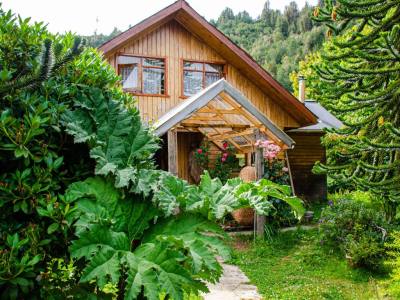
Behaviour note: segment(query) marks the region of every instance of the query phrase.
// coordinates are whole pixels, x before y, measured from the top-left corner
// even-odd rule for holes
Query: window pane
[[[202,72],[184,71],[184,95],[186,96],[190,96],[195,94],[202,90],[203,82],[203,74]]]
[[[199,63],[195,62],[184,61],[184,69],[197,70],[202,71],[203,69],[203,63]]]
[[[143,93],[146,94],[164,94],[165,92],[165,73],[164,69],[143,68]]]
[[[160,59],[155,59],[145,58],[144,61],[143,65],[146,66],[150,66],[164,68],[165,64],[164,65],[164,60]]]
[[[118,60],[117,58],[118,64],[140,64],[140,62],[141,58],[137,57],[129,56],[118,56]]]
[[[221,80],[221,76],[220,73],[206,73],[205,76],[205,83],[206,87],[219,80],[220,78]]]
[[[129,89],[133,90],[140,91],[140,86],[138,78],[138,67],[139,66],[131,64],[133,65],[124,65],[120,66],[120,74],[122,78],[122,85],[123,89]]]
[[[205,71],[208,72],[206,71],[210,72],[214,72],[223,73],[223,65],[217,64],[205,64]]]

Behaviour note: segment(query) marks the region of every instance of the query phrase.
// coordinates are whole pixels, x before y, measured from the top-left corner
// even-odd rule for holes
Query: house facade
[[[150,124],[164,141],[164,146],[158,157],[160,167],[167,169],[190,182],[188,156],[192,145],[205,137],[210,140],[216,149],[226,140],[247,156],[249,163],[254,163],[255,157],[254,140],[261,137],[273,140],[284,149],[295,149],[295,142],[287,132],[291,130],[316,124],[319,120],[305,105],[286,90],[248,54],[202,17],[185,1],[179,0],[102,45],[99,49],[108,61],[122,77],[122,85],[125,91],[135,95],[142,119]]]

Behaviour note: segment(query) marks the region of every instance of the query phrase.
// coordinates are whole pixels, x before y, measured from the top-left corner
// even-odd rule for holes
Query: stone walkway
[[[223,268],[223,274],[220,280],[217,284],[208,285],[210,293],[203,295],[204,300],[261,300],[262,298],[258,293],[256,286],[251,285],[249,280],[245,274],[236,266],[224,264],[222,264]]]

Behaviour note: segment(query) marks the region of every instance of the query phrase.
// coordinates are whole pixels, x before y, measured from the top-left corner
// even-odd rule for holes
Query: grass
[[[379,276],[360,269],[351,269],[339,254],[330,252],[321,245],[318,236],[318,231],[315,229],[306,231],[298,231],[281,233],[270,242],[260,241],[253,242],[250,237],[236,237],[234,244],[235,248],[232,263],[238,265],[258,288],[260,293],[267,299],[364,299],[381,299],[378,295],[379,291],[377,283]]]

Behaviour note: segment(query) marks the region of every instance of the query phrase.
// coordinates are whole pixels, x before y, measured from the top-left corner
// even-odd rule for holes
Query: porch
[[[227,142],[235,148],[237,154],[244,156],[246,166],[254,166],[256,170],[256,178],[262,178],[264,170],[264,161],[262,149],[255,146],[256,140],[270,140],[281,147],[287,160],[286,150],[293,148],[295,143],[289,136],[266,117],[242,94],[225,80],[221,79],[195,95],[187,99],[164,115],[153,126],[156,135],[164,139],[164,146],[160,158],[164,160],[161,167],[193,184],[189,171],[189,157],[194,145],[198,145],[204,138],[216,149],[224,150],[224,143]],[[257,231],[262,234],[264,226],[264,218],[257,217],[256,225]]]

